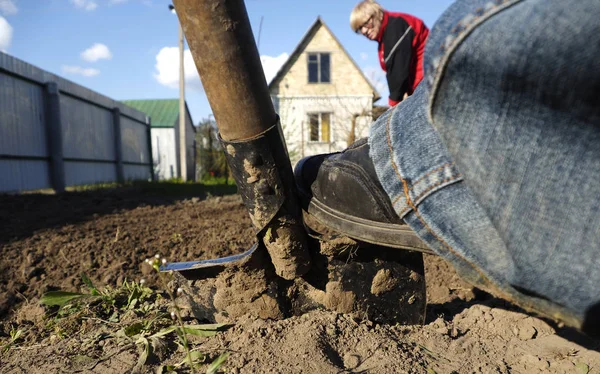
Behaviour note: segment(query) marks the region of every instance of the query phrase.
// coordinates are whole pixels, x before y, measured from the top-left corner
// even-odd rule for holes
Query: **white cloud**
[[[364,74],[371,83],[382,97],[386,97],[389,92],[385,73],[382,69],[377,67],[368,66],[363,69]]]
[[[62,68],[63,73],[77,75],[81,75],[86,77],[90,77],[99,75],[100,73],[101,72],[97,69],[91,68],[85,68],[78,66],[71,66],[63,65]]]
[[[172,88],[179,88],[179,51],[178,47],[165,47],[160,50],[156,56],[156,60],[154,77],[162,85]],[[184,70],[186,87],[201,91],[203,88],[192,56],[190,50],[184,50]],[[273,79],[279,69],[288,58],[288,54],[284,53],[276,57],[266,56],[260,56],[267,82]]]
[[[160,50],[156,56],[156,62],[155,67],[156,71],[154,75],[155,79],[162,85],[172,88],[179,88],[179,51],[178,47],[165,47]],[[186,87],[201,91],[203,90],[190,50],[184,50],[184,70]]]
[[[68,0],[78,8],[88,11],[93,11],[99,6],[97,0]],[[131,0],[105,0],[100,2],[102,4],[108,4],[109,6],[123,4],[128,2]],[[152,5],[152,0],[137,0],[145,5],[150,6]],[[0,1],[13,1],[11,0],[0,0]]]
[[[9,47],[12,41],[13,29],[9,23],[2,17],[0,15],[0,51],[5,52]]]
[[[102,59],[112,59],[112,54],[107,46],[100,43],[96,43],[81,53],[80,56],[83,60],[90,62],[95,62]]]
[[[367,60],[368,58],[368,54],[363,52],[362,53],[361,51],[360,56],[362,60]]]
[[[11,15],[15,14],[19,11],[18,10],[13,0],[0,0],[0,12],[4,14],[5,15]]]
[[[264,71],[265,76],[267,83],[270,83],[284,63],[288,60],[289,56],[287,53],[283,53],[276,57],[267,56],[267,55],[260,56],[261,63]]]
[[[96,9],[98,5],[95,1],[91,0],[70,0],[72,4],[73,4],[78,8],[83,9],[87,11],[92,11]]]

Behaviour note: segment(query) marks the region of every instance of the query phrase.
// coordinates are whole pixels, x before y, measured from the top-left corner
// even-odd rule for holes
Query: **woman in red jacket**
[[[364,0],[355,7],[350,16],[350,24],[352,29],[370,39],[378,42],[378,53],[381,66],[385,72],[390,93],[389,100],[389,105],[394,106],[413,93],[415,89],[423,77],[423,57],[425,46],[429,31],[422,20],[408,14],[386,11],[376,2],[372,0]]]

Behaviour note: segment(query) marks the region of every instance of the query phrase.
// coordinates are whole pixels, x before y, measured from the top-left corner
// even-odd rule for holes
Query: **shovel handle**
[[[227,141],[243,140],[255,137],[276,124],[277,118],[270,96],[244,2],[240,0],[173,0],[181,24],[220,132],[221,137]]]

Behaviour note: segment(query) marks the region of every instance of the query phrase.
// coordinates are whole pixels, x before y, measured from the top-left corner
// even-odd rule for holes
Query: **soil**
[[[573,330],[524,312],[516,306],[473,288],[458,277],[451,267],[438,257],[424,255],[427,301],[425,324],[411,326],[373,321],[356,315],[324,310],[309,310],[297,316],[281,319],[268,308],[264,319],[244,314],[244,306],[231,311],[235,322],[232,327],[211,337],[193,339],[193,346],[212,359],[227,351],[230,355],[219,371],[231,373],[510,373],[600,373],[600,343]],[[84,285],[80,273],[85,273],[95,285],[116,287],[126,280],[138,281],[142,278],[152,287],[157,287],[157,275],[143,260],[158,254],[174,261],[189,261],[223,256],[242,252],[254,242],[254,228],[239,196],[170,197],[133,188],[59,194],[31,194],[0,197],[0,348],[10,341],[9,332],[17,328],[27,329],[44,323],[48,310],[38,302],[45,292],[53,290],[80,291]],[[111,337],[114,332],[109,322],[88,319],[74,329],[78,334],[59,336],[48,333],[18,341],[0,355],[0,373],[53,373],[76,372],[95,373],[156,372],[160,365],[182,361],[182,351],[166,350],[158,360],[136,369],[139,353],[135,346],[119,345]],[[390,270],[380,269],[374,273],[372,293],[381,298],[397,283],[390,280]],[[229,278],[216,279],[222,283],[212,301],[218,309],[222,300],[245,296],[227,285],[236,284],[233,272]],[[260,298],[253,298],[251,302],[273,302],[268,286],[258,276],[251,285],[262,290]]]

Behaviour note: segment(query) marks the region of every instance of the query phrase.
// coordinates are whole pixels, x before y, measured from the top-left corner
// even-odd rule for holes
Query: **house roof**
[[[178,120],[179,110],[179,99],[157,99],[153,100],[124,100],[123,103],[145,113],[151,118],[151,127],[156,128],[173,128],[176,124]],[[186,113],[191,117],[186,102]]]
[[[353,58],[349,54],[334,34],[319,16],[310,27],[289,57],[279,70],[273,79],[269,83],[269,91],[280,81],[296,59],[313,37],[320,26],[323,26],[331,35],[340,48],[346,55],[355,67],[369,85],[373,92],[373,100],[375,101],[381,98],[377,90],[357,64]]]

